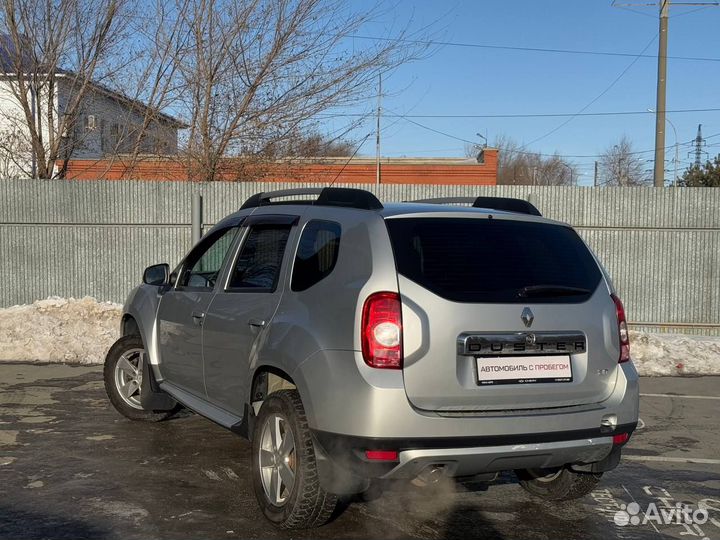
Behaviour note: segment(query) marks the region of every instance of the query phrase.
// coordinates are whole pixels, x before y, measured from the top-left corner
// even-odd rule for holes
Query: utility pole
[[[678,171],[679,148],[677,138],[676,136],[675,148],[674,169],[674,174],[673,178],[672,187],[677,187]]]
[[[697,134],[695,140],[695,157],[694,166],[700,168],[702,165],[702,155],[703,151],[702,149],[704,142],[701,129],[702,125],[699,123]]]
[[[563,161],[559,161],[560,165],[564,167],[569,171],[570,177],[570,185],[573,186],[574,184],[574,171],[572,167]]]
[[[676,187],[677,181],[677,173],[679,154],[678,137],[677,130],[673,122],[672,122],[669,117],[665,119],[671,126],[673,130],[675,139],[675,152],[674,165],[675,163],[674,170],[674,174],[672,184],[673,187]],[[655,110],[647,108],[648,112],[655,113]]]
[[[380,73],[379,78],[378,90],[377,113],[376,138],[376,185],[380,186],[381,180],[380,148],[381,119],[381,107],[382,85],[382,76]]]
[[[598,162],[597,159],[594,163],[594,178],[593,187],[597,187],[598,185]]]
[[[617,178],[618,186],[623,187],[625,183],[624,165],[625,157],[621,152],[620,146],[616,145],[614,147],[617,151]]]
[[[654,165],[654,174],[653,178],[655,187],[664,187],[665,141],[666,107],[667,59],[668,27],[670,0],[660,0],[660,16],[658,62],[657,93],[656,110],[656,127]]]
[[[719,0],[695,0],[683,1],[659,0],[659,37],[658,60],[657,99],[655,111],[656,117],[656,126],[655,149],[653,181],[656,187],[664,187],[665,149],[666,86],[667,80],[667,66],[668,26],[670,5],[681,6],[720,6]],[[656,6],[656,3],[645,0],[639,0],[622,3],[617,0],[612,0],[612,6],[617,7],[635,7]]]

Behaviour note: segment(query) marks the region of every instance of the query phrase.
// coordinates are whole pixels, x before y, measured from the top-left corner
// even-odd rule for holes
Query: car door
[[[244,416],[244,408],[249,390],[249,366],[257,348],[267,333],[272,318],[281,298],[288,257],[285,256],[293,228],[299,217],[288,215],[252,215],[245,223],[243,240],[229,270],[226,286],[217,292],[208,308],[203,330],[203,351],[205,378],[208,399],[214,404],[238,416]]]
[[[210,232],[188,255],[182,265],[174,287],[163,294],[158,310],[158,339],[160,358],[160,370],[164,381],[202,398],[206,398],[204,383],[202,359],[202,325],[225,260],[238,234],[238,226],[230,226]]]

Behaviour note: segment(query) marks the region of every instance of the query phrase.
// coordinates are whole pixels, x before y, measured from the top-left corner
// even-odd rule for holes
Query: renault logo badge
[[[526,327],[530,328],[534,320],[534,315],[532,311],[531,311],[529,307],[525,307],[522,312],[521,317],[521,319]]]

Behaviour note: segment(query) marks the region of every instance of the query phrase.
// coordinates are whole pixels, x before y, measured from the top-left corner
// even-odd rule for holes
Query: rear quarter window
[[[328,276],[333,270],[336,264],[339,251],[341,231],[340,225],[336,222],[320,220],[311,220],[305,226],[299,241],[297,252],[293,267],[293,273],[291,281],[291,290],[297,292],[307,290]]]
[[[489,303],[576,303],[586,301],[601,281],[601,272],[592,255],[576,232],[571,228],[560,225],[515,220],[467,218],[396,218],[386,220],[399,273],[445,299],[458,302]],[[588,292],[557,295],[551,292],[524,297],[521,292],[522,288],[544,286],[583,289]]]

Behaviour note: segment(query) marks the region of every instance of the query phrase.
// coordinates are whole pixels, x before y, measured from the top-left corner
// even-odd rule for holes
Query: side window
[[[341,228],[338,223],[328,221],[314,220],[307,223],[300,238],[294,264],[291,285],[292,291],[303,291],[311,287],[329,275],[333,270],[338,258]]]
[[[226,256],[238,232],[238,228],[234,227],[219,232],[212,237],[208,238],[192,252],[178,281],[178,286],[213,288],[222,268]]]
[[[251,289],[269,292],[274,291],[277,285],[281,268],[283,256],[291,228],[289,225],[256,225],[251,228],[242,246],[232,271],[227,289]]]

